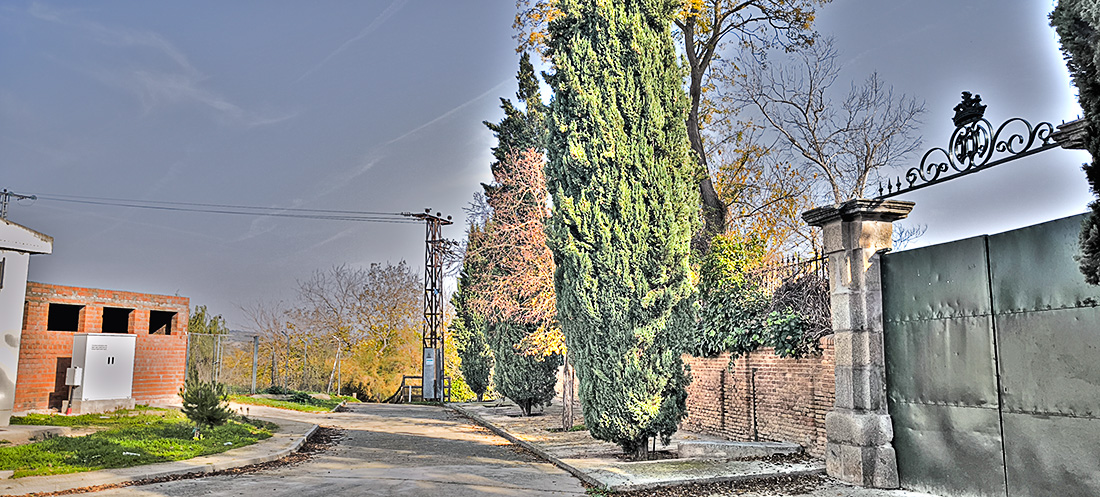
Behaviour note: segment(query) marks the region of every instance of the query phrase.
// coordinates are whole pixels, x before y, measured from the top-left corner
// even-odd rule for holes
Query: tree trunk
[[[563,377],[562,404],[563,402],[562,425],[563,432],[571,430],[574,424],[574,398],[575,394],[574,390],[573,371],[569,359],[568,351],[563,356],[564,360]]]
[[[703,68],[693,69],[689,90],[691,105],[686,124],[687,131],[692,149],[695,153],[697,162],[702,171],[702,178],[699,183],[700,195],[704,221],[704,229],[695,235],[692,245],[695,250],[707,251],[710,239],[715,235],[725,231],[726,225],[727,209],[716,191],[711,178],[704,146],[702,140],[699,119],[699,108],[701,96],[701,84]]]
[[[641,441],[637,446],[634,455],[635,461],[645,461],[649,460],[650,456],[649,449],[649,437],[644,437]]]
[[[271,386],[275,386],[277,383],[277,371],[276,348],[277,348],[273,343],[272,350],[271,375]]]

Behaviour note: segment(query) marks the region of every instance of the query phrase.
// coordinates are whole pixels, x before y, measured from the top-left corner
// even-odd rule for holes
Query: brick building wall
[[[136,346],[132,394],[136,403],[144,404],[172,402],[184,380],[189,310],[189,299],[184,297],[62,286],[28,282],[20,347],[14,413],[40,412],[60,408],[61,402],[68,398],[68,388],[64,384],[65,369],[71,365],[73,334],[80,333],[122,332],[136,335]],[[57,305],[54,310],[54,322],[51,326],[50,303]]]
[[[762,348],[737,360],[729,370],[729,354],[710,359],[684,356],[685,362],[690,365],[693,380],[688,389],[688,414],[682,423],[682,429],[722,436],[732,440],[750,441],[754,439],[753,385],[755,384],[755,421],[756,439],[763,441],[783,441],[799,443],[811,455],[823,458],[826,444],[825,416],[833,407],[835,394],[833,340],[830,335],[821,341],[823,352],[819,355],[800,359],[780,358],[769,348]]]

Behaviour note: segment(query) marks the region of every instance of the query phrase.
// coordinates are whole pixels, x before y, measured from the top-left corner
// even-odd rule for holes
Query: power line
[[[344,210],[314,209],[284,207],[270,207],[223,204],[143,200],[112,198],[44,193],[39,193],[38,198],[58,200],[65,199],[71,199],[107,202],[121,202],[173,206],[185,206],[222,208],[280,211],[350,214],[359,215],[403,216],[403,213],[395,212],[362,211]]]
[[[371,222],[401,224],[415,224],[419,221],[403,217],[402,213],[388,212],[272,207],[204,203],[139,200],[54,194],[37,194],[35,198],[42,200],[90,205],[98,205],[166,211],[255,216],[362,222]]]

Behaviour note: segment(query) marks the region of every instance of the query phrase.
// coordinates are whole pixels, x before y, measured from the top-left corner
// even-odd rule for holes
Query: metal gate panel
[[[1079,308],[1039,312],[1000,315],[996,317],[1000,356],[1002,395],[1002,409],[1007,412],[1057,416],[1100,418],[1100,368],[1096,365],[1100,356],[1100,308]]]
[[[894,428],[893,446],[897,455],[899,475],[903,488],[939,495],[1005,497],[1004,464],[998,410],[994,408],[981,408],[900,402],[891,404],[890,412]]]
[[[887,370],[888,400],[894,402],[998,409],[998,403],[990,316],[964,316],[927,320],[890,323],[884,336]]]
[[[883,255],[883,301],[884,321],[904,321],[925,320],[949,317],[990,315],[988,266],[985,253],[986,237],[982,236],[906,251],[887,253]]]
[[[1001,395],[1008,495],[1012,497],[1038,495],[1100,495],[1100,369],[1094,366],[1100,357],[1100,287],[1085,284],[1073,258],[1078,252],[1078,235],[1084,216],[1075,216],[989,237],[993,304],[1001,380]]]
[[[883,258],[883,282],[884,336],[888,401],[894,428],[894,443],[902,485],[907,488],[952,495],[1005,496],[1005,491],[990,288],[985,236],[909,251],[885,254]]]
[[[1009,413],[1005,411],[1003,418],[1009,496],[1015,497],[1046,496],[1071,497],[1100,495],[1100,423],[1096,419]]]
[[[1065,308],[1096,306],[1100,298],[1100,287],[1088,285],[1079,271],[1073,256],[1079,254],[1078,237],[1085,215],[1078,215],[1025,228],[989,236],[989,256],[993,278],[993,310],[998,314],[1038,311]]]

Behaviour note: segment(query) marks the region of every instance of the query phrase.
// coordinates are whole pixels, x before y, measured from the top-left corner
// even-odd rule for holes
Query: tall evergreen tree
[[[522,284],[551,263],[544,244],[539,238],[542,234],[541,225],[546,212],[544,187],[541,178],[541,164],[545,138],[545,107],[541,100],[538,82],[528,54],[523,54],[517,76],[519,87],[516,97],[525,107],[521,111],[506,98],[500,99],[505,116],[500,123],[484,123],[498,137],[498,145],[493,150],[495,160],[490,166],[495,180],[492,185],[484,185],[486,198],[494,213],[481,234],[484,238],[480,243],[484,250],[468,251],[487,272],[480,277],[475,292],[484,299],[476,300],[486,318],[495,361],[494,384],[498,392],[517,403],[527,416],[533,408],[549,404],[555,393],[556,373],[562,361],[559,353],[527,354],[520,350],[519,343],[531,334],[555,325],[553,317],[528,309],[547,300],[546,292],[531,292],[531,286]],[[533,166],[538,174],[523,174],[522,166]],[[537,233],[531,233],[532,226],[538,226]]]
[[[1051,23],[1058,33],[1069,71],[1073,77],[1088,128],[1086,148],[1092,156],[1092,163],[1083,165],[1092,191],[1098,199],[1090,204],[1091,214],[1085,222],[1080,235],[1081,250],[1082,254],[1079,259],[1080,269],[1089,284],[1100,285],[1100,0],[1060,0],[1051,15]]]
[[[689,277],[689,242],[698,224],[698,194],[692,182],[699,168],[691,157],[685,123],[687,100],[669,26],[680,3],[670,0],[561,0],[561,15],[550,24],[549,55],[556,71],[547,78],[555,92],[549,114],[547,182],[554,206],[547,230],[556,265],[555,282],[559,318],[578,377],[586,424],[595,438],[616,442],[627,452],[643,456],[650,436],[670,437],[685,413],[687,374],[680,358],[694,325],[694,288]]]
[[[459,277],[458,288],[451,301],[455,309],[455,316],[450,323],[450,332],[454,338],[460,362],[459,366],[463,379],[476,396],[478,401],[482,401],[490,385],[494,361],[493,354],[486,336],[486,325],[483,317],[470,309],[468,302],[472,297],[470,287],[470,264],[465,264]],[[471,231],[479,229],[472,226]]]
[[[538,81],[528,53],[524,52],[521,57],[517,78],[519,88],[516,94],[517,100],[524,104],[524,110],[520,110],[507,98],[501,98],[501,108],[505,111],[505,116],[500,123],[483,122],[497,137],[498,145],[492,149],[495,160],[491,167],[495,177],[500,168],[505,167],[508,157],[532,148],[541,153],[545,150],[545,106],[542,101]]]

